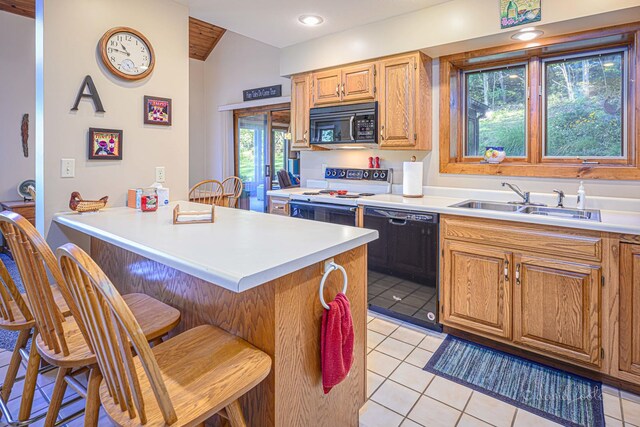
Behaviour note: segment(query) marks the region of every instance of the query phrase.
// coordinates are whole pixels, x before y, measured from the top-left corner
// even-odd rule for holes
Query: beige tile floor
[[[535,415],[455,383],[421,370],[446,336],[383,317],[371,312],[368,318],[368,361],[367,384],[368,400],[360,412],[360,427],[480,427],[485,426],[508,427],[545,427],[558,425]],[[618,427],[640,427],[640,397],[609,387],[604,387],[604,404],[607,426]],[[34,413],[45,410],[53,388],[55,370],[39,377],[34,406]],[[13,413],[17,415],[23,384],[22,380],[16,384],[8,406]],[[0,350],[0,379],[4,377],[10,357],[10,352]],[[62,411],[63,416],[73,413],[85,404],[81,400]],[[67,424],[68,427],[83,426],[83,416]],[[99,425],[106,426],[112,425],[103,413]],[[66,400],[72,398],[75,394],[68,389]],[[44,425],[41,421],[32,425],[38,427]],[[1,427],[4,420],[0,420]]]
[[[368,318],[368,359],[367,386],[368,400],[360,412],[360,427],[413,427],[417,426],[432,427],[480,427],[485,426],[508,427],[543,427],[560,425],[461,385],[421,370],[443,341],[445,335],[417,327],[370,312]],[[603,388],[606,425],[614,427],[640,427],[640,397],[606,386]]]

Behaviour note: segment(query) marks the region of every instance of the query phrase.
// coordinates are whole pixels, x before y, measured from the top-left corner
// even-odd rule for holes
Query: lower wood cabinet
[[[442,289],[442,300],[443,322],[448,325],[456,326],[507,339],[511,339],[511,278],[509,272],[512,254],[506,250],[461,242],[445,241],[443,249],[442,281],[445,285]]]
[[[533,255],[515,254],[514,260],[513,312],[514,328],[513,342],[523,346],[555,354],[579,362],[599,366],[601,357],[600,324],[601,302],[601,267]]]
[[[619,346],[619,370],[628,374],[637,375],[640,381],[640,244],[621,243],[620,248],[620,295],[619,299],[620,307],[619,335],[620,339]]]

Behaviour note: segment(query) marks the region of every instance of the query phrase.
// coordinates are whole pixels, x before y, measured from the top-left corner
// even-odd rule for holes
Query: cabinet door
[[[640,375],[640,245],[628,244],[622,243],[620,249],[620,338],[619,370],[637,375]]]
[[[285,216],[289,216],[289,199],[287,198],[276,197],[270,196],[269,199],[269,213],[271,214]]]
[[[339,69],[325,71],[312,74],[312,103],[314,107],[326,104],[341,102],[341,70]]]
[[[380,64],[380,93],[378,98],[379,104],[380,128],[380,147],[410,147],[415,145],[417,137],[415,129],[416,111],[415,99],[416,95],[416,80],[417,66],[416,55],[384,61]]]
[[[544,258],[525,255],[518,255],[513,258],[515,263],[514,306],[514,341],[519,344],[587,364],[599,366],[601,349],[600,333],[601,281],[601,267],[548,258]]]
[[[291,126],[292,138],[291,147],[293,150],[298,149],[306,149],[310,148],[309,139],[309,74],[292,77],[291,105]]]
[[[342,69],[342,84],[341,89],[342,101],[356,101],[373,100],[375,97],[375,64],[366,64]]]
[[[442,262],[442,284],[441,293],[443,301],[443,323],[450,326],[507,339],[511,339],[511,275],[509,271],[512,253],[500,249],[446,240],[444,244],[444,254]]]

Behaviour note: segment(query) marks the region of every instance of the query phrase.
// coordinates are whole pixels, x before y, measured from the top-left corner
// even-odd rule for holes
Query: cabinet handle
[[[380,135],[381,139],[383,140],[385,139],[384,132],[384,125],[381,126]]]
[[[336,96],[340,96],[340,84],[338,84],[337,83],[335,92]]]
[[[505,282],[509,282],[509,260],[505,260],[504,274]]]
[[[343,82],[342,87],[342,96],[345,96],[345,85]]]
[[[519,262],[516,266],[516,270],[515,274],[516,278],[516,284],[519,285],[521,284],[520,279],[520,264]]]

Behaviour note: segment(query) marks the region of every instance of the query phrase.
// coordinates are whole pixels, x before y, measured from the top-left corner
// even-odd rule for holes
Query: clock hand
[[[112,49],[114,51],[125,54],[128,56],[130,56],[130,53],[125,51],[120,50],[115,48],[109,48]]]
[[[121,47],[122,47],[127,55],[131,55],[130,54],[124,45],[120,42]]]

